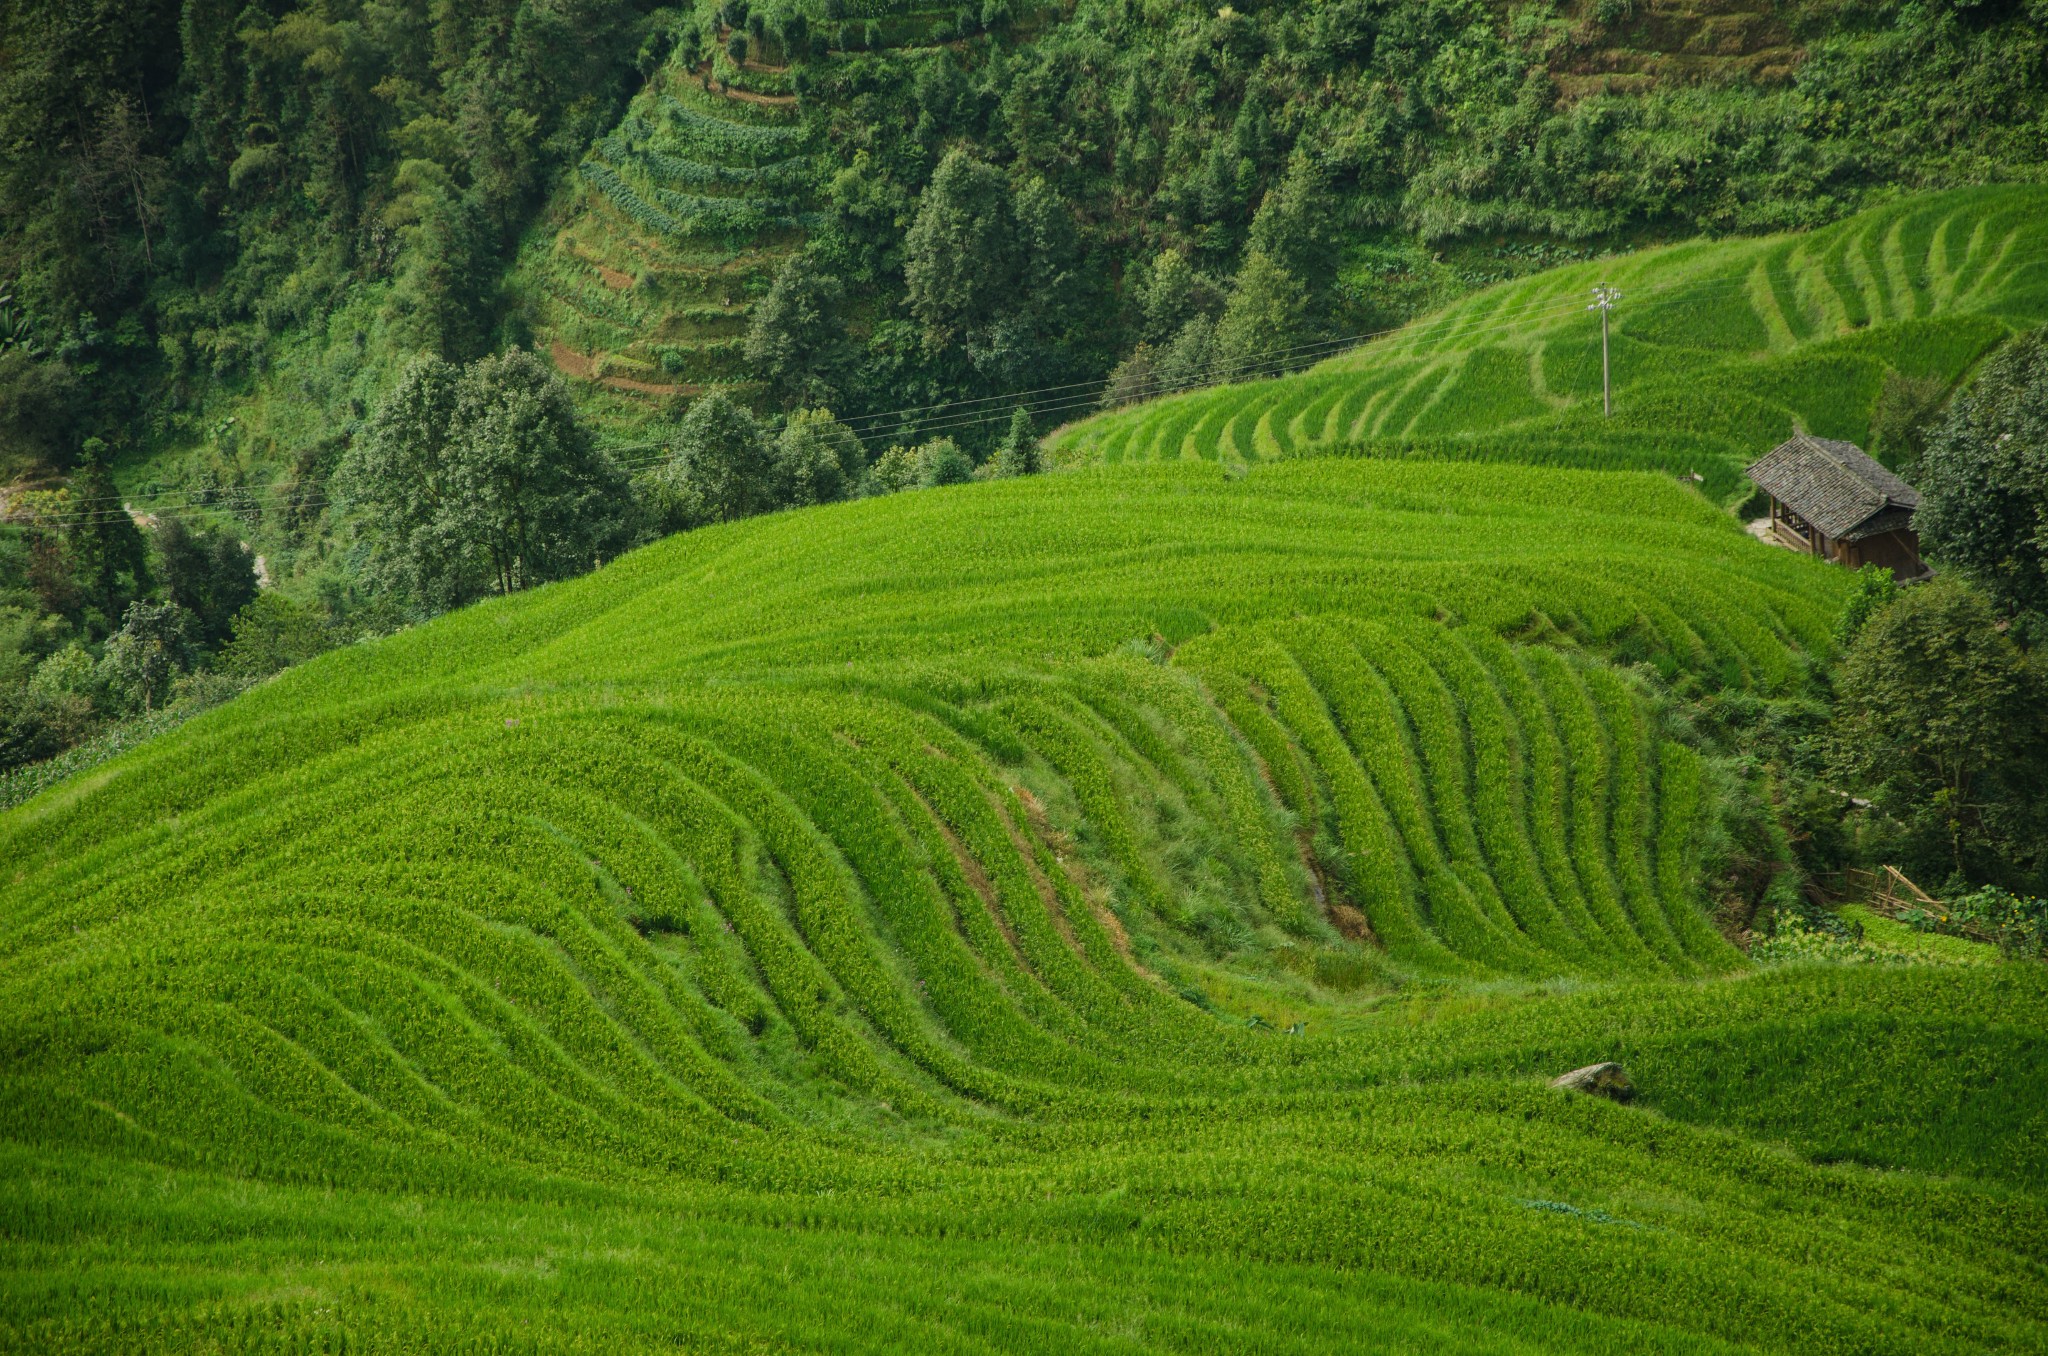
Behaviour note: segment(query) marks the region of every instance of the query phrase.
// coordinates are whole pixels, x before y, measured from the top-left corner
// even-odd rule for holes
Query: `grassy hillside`
[[[2048,1340],[2040,1077],[2048,988],[2038,967],[1752,970],[1706,923],[1696,881],[1717,783],[1628,656],[1704,683],[1791,688],[1827,634],[1847,576],[1753,543],[1702,499],[1664,479],[1547,469],[1328,462],[1255,468],[1137,467],[913,494],[755,520],[675,537],[598,572],[318,659],[0,821],[0,1346],[118,1349],[1287,1350],[1976,1350]],[[1629,1108],[1544,1089],[1541,1076],[1607,1056],[1627,1060],[1645,1095]]]
[[[1353,451],[1660,470],[1700,474],[1716,499],[1741,492],[1740,469],[1796,429],[1870,444],[1874,416],[1887,402],[1931,406],[1999,339],[2048,318],[2048,192],[2004,187],[1909,198],[1815,232],[1746,240],[1702,241],[1554,270],[1486,290],[1399,331],[1285,378],[1237,383],[1133,406],[1074,424],[1054,437],[1069,461],[1201,458],[1239,464],[1289,455]],[[1624,296],[1612,314],[1613,419],[1602,417],[1599,324],[1586,307],[1595,283],[1618,285]]]

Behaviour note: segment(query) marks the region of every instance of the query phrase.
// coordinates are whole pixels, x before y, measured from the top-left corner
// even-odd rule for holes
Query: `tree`
[[[942,438],[921,446],[916,452],[919,488],[929,488],[966,483],[973,479],[974,467],[972,460],[949,438]]]
[[[1041,448],[1029,414],[1022,406],[1014,409],[1009,427],[994,456],[994,473],[1000,477],[1012,477],[1039,474],[1044,468]]]
[[[962,332],[986,326],[1015,295],[1020,264],[1017,231],[1008,183],[1001,171],[956,148],[945,156],[919,200],[917,214],[905,238],[905,277],[911,309],[935,347],[952,343]]]
[[[451,549],[474,542],[487,557],[497,592],[504,593],[581,573],[630,543],[633,524],[620,510],[628,500],[626,479],[609,457],[598,449],[577,416],[570,391],[551,367],[529,351],[517,349],[469,365],[459,386],[449,436],[457,453],[448,470],[449,490],[437,536]]]
[[[1157,376],[1155,352],[1149,343],[1141,341],[1111,372],[1105,382],[1099,403],[1102,408],[1113,408],[1147,398],[1155,393]]]
[[[490,592],[508,592],[580,572],[629,543],[633,524],[619,512],[628,499],[626,479],[580,425],[567,389],[553,370],[531,353],[516,349],[458,370],[431,355],[412,363],[342,466],[340,497],[356,514],[372,546],[370,570],[428,606],[451,607]]]
[[[337,499],[360,520],[371,549],[366,571],[372,582],[427,602],[438,600],[450,605],[475,595],[481,586],[474,554],[463,550],[447,556],[436,550],[437,526],[447,494],[447,463],[451,458],[450,431],[460,370],[435,355],[426,353],[409,364],[344,459],[337,478]]]
[[[865,450],[857,437],[826,410],[800,410],[793,414],[774,446],[775,498],[779,505],[795,507],[831,502],[847,497],[856,488],[866,467]]]
[[[1145,340],[1156,345],[1168,343],[1198,316],[1213,317],[1223,302],[1222,294],[1212,279],[1197,270],[1180,250],[1162,251],[1138,282],[1137,290]]]
[[[767,435],[753,414],[716,390],[693,403],[676,432],[673,457],[656,477],[657,492],[665,496],[672,523],[681,526],[730,521],[765,511],[774,505],[774,468]]]
[[[859,492],[864,497],[875,497],[895,493],[914,488],[918,485],[920,472],[917,449],[895,444],[878,457],[862,479]]]
[[[85,605],[97,610],[110,626],[128,600],[146,592],[150,585],[147,544],[124,504],[113,479],[104,443],[95,438],[85,440],[82,463],[72,478],[72,515],[67,535],[70,555]]]
[[[1304,286],[1270,254],[1254,248],[1247,256],[1215,331],[1213,358],[1220,380],[1243,380],[1285,369],[1286,351],[1300,343],[1306,326],[1307,296]]]
[[[845,296],[843,284],[807,251],[792,256],[778,272],[767,296],[755,307],[744,354],[754,373],[791,402],[824,405],[837,398],[839,382],[848,363],[850,346],[835,312]]]
[[[1331,191],[1319,158],[1298,147],[1290,158],[1284,180],[1265,196],[1252,223],[1249,239],[1250,252],[1270,258],[1301,284],[1309,301],[1326,293],[1335,279],[1344,237],[1340,216],[1330,210]]]
[[[1904,592],[1866,622],[1850,646],[1837,674],[1838,700],[1826,746],[1830,770],[1850,787],[1863,789],[1903,835],[1901,847],[1909,861],[1982,879],[2009,875],[2012,867],[2040,861],[2048,827],[2040,807],[2048,786],[2048,687],[2038,666],[1997,625],[1985,597],[1958,579],[1945,577]]]
[[[219,528],[203,528],[195,532],[182,520],[174,516],[164,518],[154,530],[159,575],[166,598],[192,614],[194,641],[206,649],[216,649],[227,640],[237,614],[256,597],[258,590],[253,554],[233,533]]]
[[[2007,614],[2048,614],[2048,329],[2018,340],[1988,362],[1974,386],[1956,399],[1929,436],[1919,472],[1922,501],[1914,521],[1929,553],[1971,577]]]
[[[1186,323],[1156,359],[1152,388],[1139,393],[1137,398],[1187,389],[1218,379],[1222,374],[1216,359],[1216,324],[1205,315],[1197,315]]]
[[[192,667],[191,616],[175,603],[138,601],[128,607],[119,630],[110,637],[100,665],[113,692],[146,711],[154,709],[168,695],[173,681]]]
[[[321,610],[271,590],[259,594],[233,618],[231,638],[220,653],[216,666],[220,672],[243,677],[265,677],[320,654],[336,644],[335,629]]]
[[[1854,589],[1837,623],[1834,640],[1837,647],[1844,649],[1851,645],[1871,618],[1895,601],[1901,591],[1890,568],[1866,565],[1856,573]]]

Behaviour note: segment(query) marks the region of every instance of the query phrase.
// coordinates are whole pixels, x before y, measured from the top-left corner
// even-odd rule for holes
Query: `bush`
[[[916,487],[919,481],[917,450],[898,445],[888,449],[874,462],[861,482],[860,492],[863,497],[872,497],[896,493]]]
[[[1938,909],[1902,911],[1899,919],[1924,932],[1955,934],[1975,930],[1991,933],[2006,954],[2039,959],[2048,951],[2048,899],[2015,894],[1993,884],[1956,897]]]
[[[801,410],[793,414],[774,447],[777,506],[795,507],[832,502],[847,497],[859,483],[865,467],[865,451],[857,437],[826,410]]]
[[[917,448],[917,482],[920,489],[965,483],[973,479],[975,467],[971,459],[949,438],[942,438]]]

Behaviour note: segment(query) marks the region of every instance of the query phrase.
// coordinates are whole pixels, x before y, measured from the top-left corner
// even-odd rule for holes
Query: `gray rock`
[[[1551,1081],[1550,1086],[1608,1098],[1625,1103],[1633,1098],[1635,1090],[1622,1065],[1614,1062],[1603,1062],[1582,1067],[1561,1075]]]

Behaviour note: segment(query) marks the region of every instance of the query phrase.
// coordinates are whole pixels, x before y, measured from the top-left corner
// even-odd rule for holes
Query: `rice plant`
[[[1753,543],[1668,477],[1535,467],[1361,460],[1119,468],[925,491],[734,523],[674,537],[593,573],[324,656],[0,817],[0,1348],[81,1350],[719,1349],[1648,1349],[1973,1350],[2040,1345],[2043,1158],[2035,1096],[2048,987],[2039,966],[1754,968],[1708,922],[1696,872],[1716,788],[1700,753],[1662,731],[1639,680],[1600,656],[1632,644],[1756,688],[1787,684],[1825,644],[1847,575]],[[1643,1089],[1634,1108],[1547,1089],[1552,1073],[1618,1057]],[[1569,653],[1530,640],[1538,616],[1580,640]]]
[[[1677,245],[1547,271],[1482,291],[1437,313],[1292,375],[1166,396],[1071,424],[1052,437],[1057,456],[1070,463],[1190,457],[1246,462],[1301,455],[1425,456],[1662,472],[1697,481],[1718,502],[1745,494],[1740,469],[1796,429],[1868,444],[1874,410],[1888,374],[1953,383],[2006,334],[2048,321],[2048,216],[2038,187],[1997,187],[1909,197],[1810,234]],[[1624,298],[1613,314],[1614,417],[1602,418],[1599,325],[1586,314],[1585,300],[1595,282],[1618,285]]]

